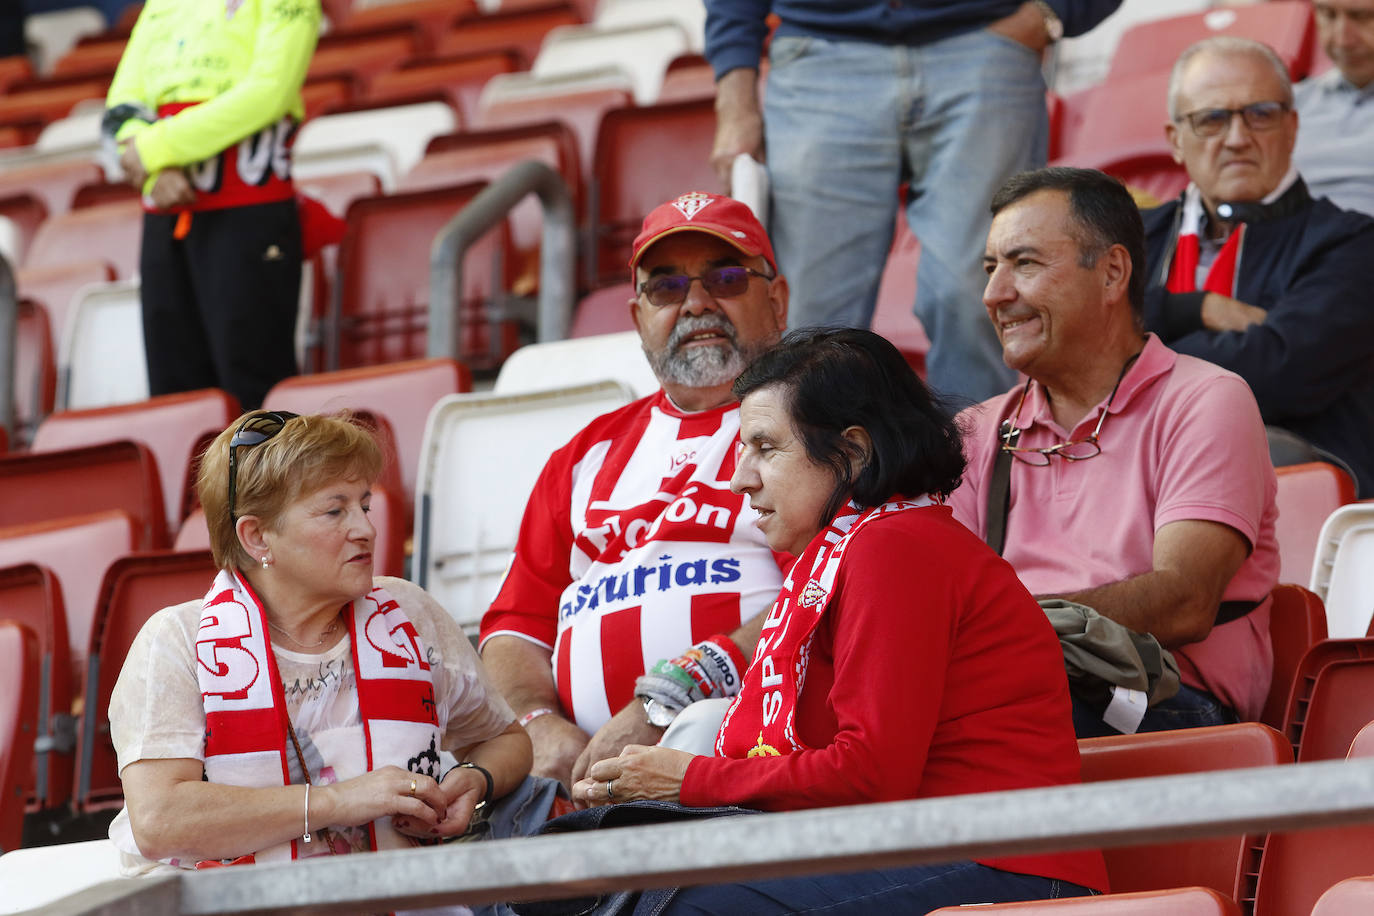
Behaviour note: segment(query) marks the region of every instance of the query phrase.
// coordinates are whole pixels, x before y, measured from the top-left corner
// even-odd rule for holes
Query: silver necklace
[[[323,632],[320,641],[313,643],[305,643],[280,626],[274,623],[269,618],[268,623],[270,628],[287,637],[299,647],[310,649],[321,647],[331,638],[337,629],[339,622],[337,616]]]

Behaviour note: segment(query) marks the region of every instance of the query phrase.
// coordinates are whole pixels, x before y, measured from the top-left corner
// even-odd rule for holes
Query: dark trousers
[[[1138,733],[1227,724],[1238,721],[1235,713],[1209,693],[1183,685],[1175,696],[1149,709],[1142,719]],[[1120,731],[1106,724],[1099,714],[1075,697],[1073,701],[1073,718],[1076,736],[1080,738],[1119,735]]]
[[[1087,896],[1093,892],[1079,885],[1054,879],[1012,873],[966,861],[943,865],[928,865],[836,875],[791,878],[679,889],[664,908],[654,906],[651,892],[646,892],[634,915],[747,913],[756,916],[767,914],[823,913],[828,915],[885,913],[922,914],[946,906]]]
[[[302,267],[301,235],[296,201],[287,201],[194,213],[188,235],[180,240],[173,238],[176,215],[145,214],[140,262],[142,309],[150,393],[155,395],[213,387],[223,388],[235,396],[245,410],[257,408],[272,385],[297,372],[294,341]]]

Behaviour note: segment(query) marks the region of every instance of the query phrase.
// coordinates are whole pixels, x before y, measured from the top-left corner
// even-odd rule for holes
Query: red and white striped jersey
[[[690,414],[680,410],[661,392],[598,418],[548,460],[527,505],[513,559],[497,596],[482,621],[481,640],[500,634],[518,635],[553,650],[555,681],[565,715],[592,734],[632,698],[635,679],[660,658],[673,657],[697,641],[732,629],[772,604],[791,558],[773,552],[754,523],[758,516],[743,497],[729,492],[739,430],[738,404]]]

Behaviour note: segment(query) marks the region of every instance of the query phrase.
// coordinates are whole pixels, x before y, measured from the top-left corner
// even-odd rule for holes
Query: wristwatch
[[[652,697],[640,697],[649,723],[657,727],[667,728],[672,723],[678,714],[679,710],[675,710]]]
[[[1046,0],[1032,0],[1043,17],[1046,31],[1050,43],[1056,43],[1064,37],[1064,28],[1062,20]]]

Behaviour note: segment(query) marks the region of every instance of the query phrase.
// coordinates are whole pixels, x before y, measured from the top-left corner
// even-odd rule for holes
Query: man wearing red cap
[[[511,566],[481,626],[481,648],[487,668],[531,735],[535,750],[534,773],[570,783],[592,762],[616,754],[628,743],[655,744],[676,713],[695,700],[734,694],[758,635],[757,617],[771,606],[790,558],[772,553],[754,523],[756,515],[743,498],[729,491],[739,430],[738,406],[729,390],[735,378],[755,356],[778,341],[787,321],[788,284],[778,272],[768,235],[746,206],[729,198],[694,191],[658,207],[647,216],[629,262],[636,293],[628,307],[662,391],[597,419],[550,457],[527,505]]]

